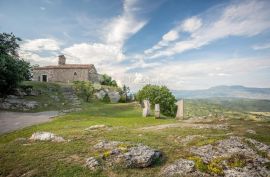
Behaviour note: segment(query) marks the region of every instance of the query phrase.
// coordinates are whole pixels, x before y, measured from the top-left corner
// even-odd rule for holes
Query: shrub
[[[195,165],[196,169],[197,169],[202,172],[207,172],[208,168],[207,166],[200,157],[194,156],[193,157],[189,157],[188,159],[194,161],[195,163]]]
[[[104,85],[117,87],[117,85],[116,81],[112,79],[112,77],[106,74],[103,74],[101,77],[101,85]]]
[[[73,83],[73,87],[77,95],[83,98],[88,102],[93,95],[94,93],[94,88],[93,84],[89,81],[74,81]]]
[[[177,101],[175,97],[166,86],[149,85],[145,85],[136,95],[136,99],[141,102],[146,99],[150,100],[151,106],[153,109],[155,104],[160,104],[160,110],[163,115],[168,116],[175,116],[176,112],[176,108],[175,102]]]

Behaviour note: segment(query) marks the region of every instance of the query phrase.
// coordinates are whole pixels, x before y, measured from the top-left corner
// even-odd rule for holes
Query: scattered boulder
[[[93,146],[95,147],[93,148],[98,149],[113,149],[119,147],[117,146],[121,144],[121,142],[117,141],[102,141],[97,144]]]
[[[124,154],[125,162],[127,167],[143,168],[146,167],[150,166],[157,160],[161,158],[161,152],[150,148],[150,147],[143,145],[139,145],[129,149],[127,153]]]
[[[89,127],[85,129],[85,131],[89,131],[94,130],[107,128],[107,126],[102,124],[100,125],[94,125]]]
[[[94,170],[98,168],[99,166],[100,168],[100,163],[97,161],[98,160],[93,157],[89,157],[91,158],[87,158],[86,161],[85,166],[92,170]]]
[[[216,142],[215,144],[210,144],[199,147],[192,147],[189,151],[203,159],[203,162],[207,164],[215,163],[216,164],[215,160],[220,159],[220,167],[225,175],[225,176],[230,177],[248,176],[257,177],[257,176],[268,177],[270,173],[269,169],[266,168],[266,163],[269,163],[269,159],[261,156],[257,151],[261,151],[268,152],[269,156],[269,146],[252,139],[245,139],[240,137],[232,136],[230,138]],[[235,167],[230,165],[230,159],[238,161],[238,165],[242,163],[241,168]],[[254,150],[248,143],[252,144],[257,150]],[[239,162],[243,160],[243,163]]]
[[[152,165],[158,160],[162,157],[161,152],[150,148],[150,147],[140,144],[135,145],[127,144],[117,141],[102,141],[100,142],[94,146],[94,148],[100,150],[98,151],[105,150],[106,150],[101,156],[105,161],[107,165],[112,166],[116,164],[117,164],[125,168],[143,168],[148,167]]]
[[[246,130],[246,132],[252,134],[256,134],[256,131],[252,130],[248,129],[250,130]]]
[[[253,167],[249,168],[246,167],[242,168],[238,168],[228,169],[224,170],[224,176],[227,177],[260,177],[258,176],[263,177],[269,177],[269,173],[270,174],[268,170],[264,167]]]
[[[119,102],[119,101],[121,97],[119,93],[120,92],[114,91],[110,91],[109,93],[108,91],[108,95],[110,99],[110,100],[112,103],[116,103]]]
[[[167,177],[179,175],[180,176],[190,176],[194,171],[195,173],[195,164],[192,160],[180,159],[174,163],[164,168],[161,173],[161,176],[165,176]]]
[[[209,163],[212,160],[217,157],[228,157],[235,153],[247,155],[245,156],[255,156],[256,154],[250,147],[242,142],[242,138],[233,136],[232,136],[228,139],[222,140],[217,142],[215,146],[210,144],[199,147],[191,147],[190,151],[195,154],[200,156],[203,160],[205,163]]]
[[[99,90],[101,91],[97,91],[94,95],[98,98],[96,99],[102,100],[106,94],[107,93],[103,90]]]
[[[60,137],[61,136],[56,136],[55,134],[48,132],[35,132],[35,134],[34,132],[30,138],[30,140],[34,140],[47,141],[59,142],[63,142],[65,141],[64,138]]]

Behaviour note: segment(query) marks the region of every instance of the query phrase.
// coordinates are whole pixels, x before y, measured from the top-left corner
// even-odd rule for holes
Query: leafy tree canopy
[[[27,62],[19,58],[18,52],[16,51],[20,48],[19,47],[18,41],[21,41],[21,39],[17,37],[14,36],[14,34],[0,33],[0,96],[3,96],[7,94],[17,87],[20,82],[24,80],[29,80],[31,77],[31,73],[30,69],[31,69],[30,63]]]
[[[149,85],[145,85],[141,90],[140,89],[136,95],[136,99],[141,102],[146,99],[147,99],[150,101],[152,109],[153,108],[155,104],[160,104],[160,110],[163,115],[168,116],[175,116],[176,112],[176,104],[175,106],[176,101],[177,101],[175,97],[166,86]]]
[[[112,77],[106,74],[103,74],[101,77],[101,85],[104,85],[117,87],[117,82],[116,81],[112,79]]]
[[[93,84],[89,81],[74,81],[73,83],[73,87],[77,94],[79,96],[84,99],[88,102],[89,102],[91,97],[93,97],[94,91],[95,90]]]

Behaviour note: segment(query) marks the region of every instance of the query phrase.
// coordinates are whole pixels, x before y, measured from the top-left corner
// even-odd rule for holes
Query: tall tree
[[[18,42],[22,40],[14,35],[15,34],[0,33],[0,96],[3,96],[7,94],[17,87],[20,82],[24,80],[28,80],[31,78],[31,74],[30,70],[31,68],[30,63],[27,62],[22,59],[19,58],[18,52],[19,46]]]

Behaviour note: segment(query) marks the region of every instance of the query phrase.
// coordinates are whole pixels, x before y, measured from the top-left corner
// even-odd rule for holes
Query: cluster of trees
[[[101,77],[101,83],[100,81],[101,85],[105,85],[110,86],[117,87],[117,82],[116,81],[112,79],[112,77],[106,74],[103,74]]]
[[[31,68],[30,63],[25,61],[19,57],[18,52],[19,46],[18,42],[22,40],[14,35],[15,34],[9,33],[11,34],[5,33],[0,33],[0,96],[4,96],[9,93],[13,91],[13,89],[17,87],[20,82],[24,80],[29,80],[31,77]]]
[[[153,108],[155,104],[160,104],[160,111],[163,115],[172,117],[175,116],[177,108],[176,104],[175,106],[176,101],[177,101],[175,97],[166,86],[149,85],[145,85],[141,90],[140,89],[136,95],[136,101],[137,99],[140,103],[141,102],[146,99],[150,101],[152,109]]]

